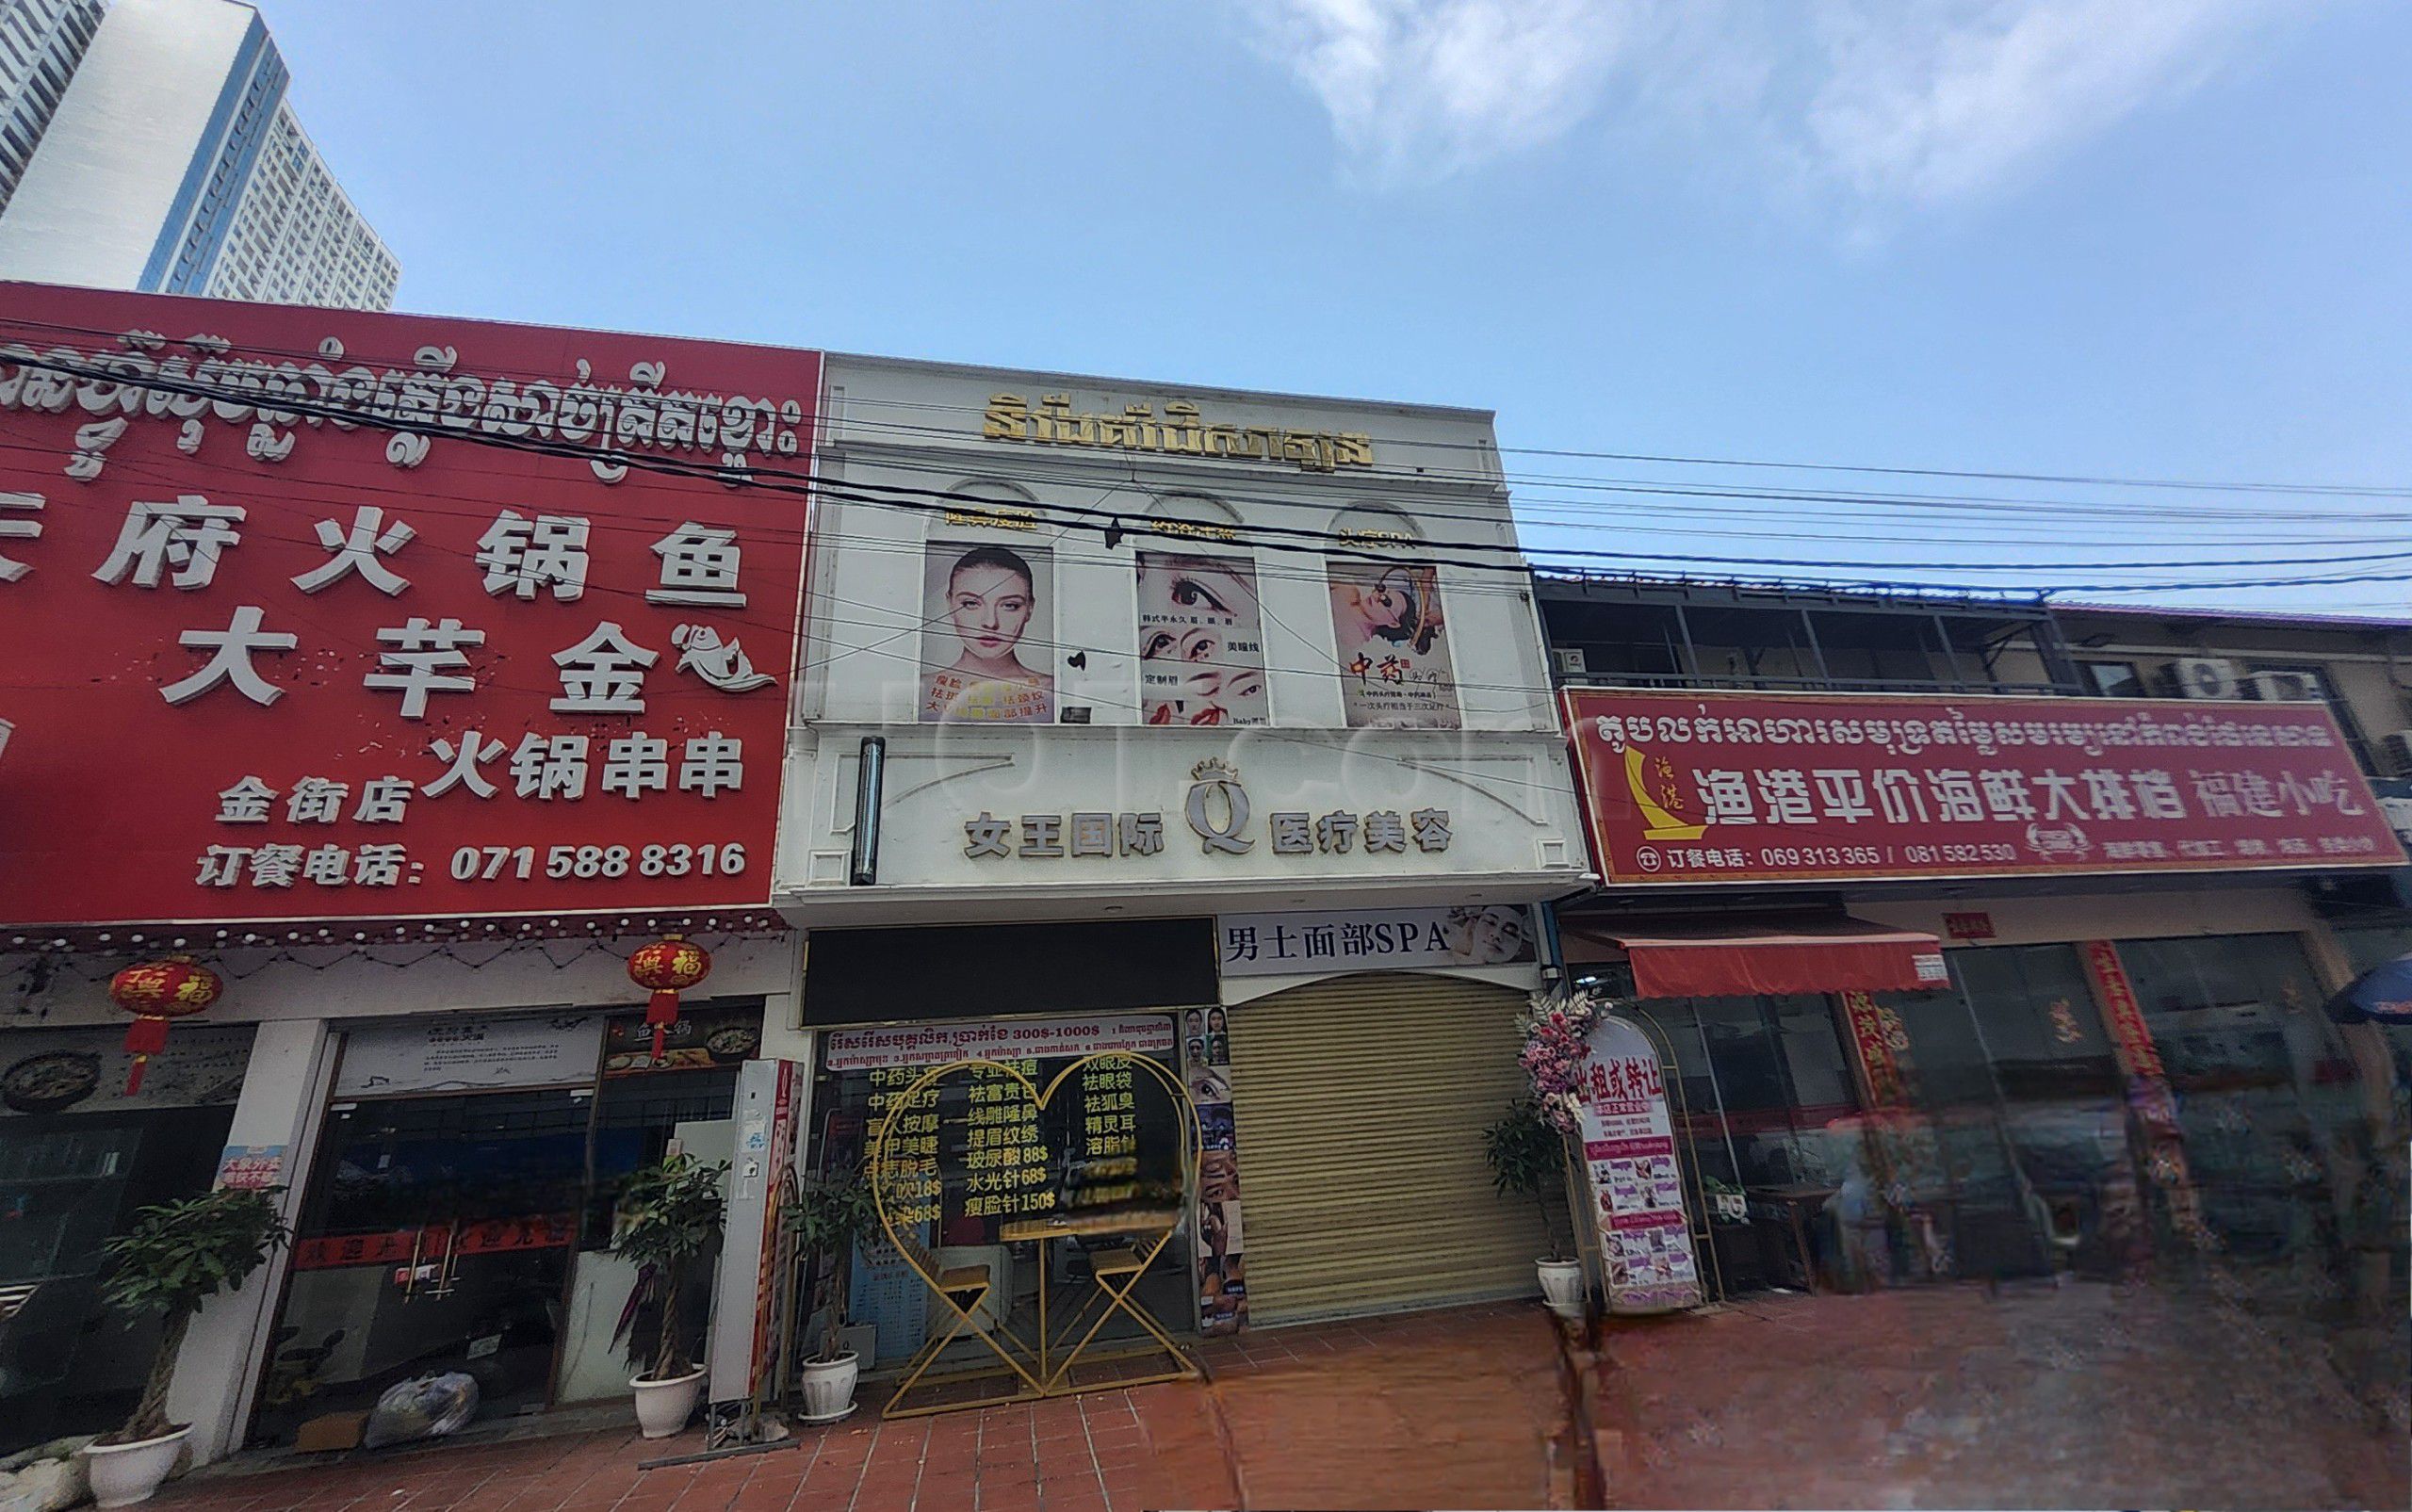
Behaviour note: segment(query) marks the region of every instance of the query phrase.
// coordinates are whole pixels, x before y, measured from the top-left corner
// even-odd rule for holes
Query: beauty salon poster
[[[1031,545],[932,539],[926,546],[919,705],[921,722],[1052,723],[1054,717],[1052,559],[1049,548]]]
[[[1245,559],[1143,551],[1136,553],[1138,641],[1143,720],[1149,725],[1253,725],[1266,723],[1267,706],[1260,606],[1254,564]]]
[[[1327,573],[1346,724],[1353,728],[1456,729],[1460,723],[1436,568],[1424,563],[1330,560]]]

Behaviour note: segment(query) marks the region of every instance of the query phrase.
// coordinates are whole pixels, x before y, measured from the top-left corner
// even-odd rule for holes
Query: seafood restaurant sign
[[[2317,703],[2222,703],[2177,700],[1715,693],[1573,690],[1564,696],[1596,854],[1605,876],[1620,885],[2403,866],[2405,856],[2328,709]]]
[[[763,486],[762,469],[800,477],[812,456],[818,353],[530,327],[0,284],[0,717],[15,725],[0,784],[0,925],[374,919],[753,905],[767,902],[806,523],[802,493]]]

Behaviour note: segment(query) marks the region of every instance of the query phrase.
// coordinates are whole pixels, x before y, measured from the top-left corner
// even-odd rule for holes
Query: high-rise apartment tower
[[[0,213],[0,278],[354,308],[390,308],[399,266],[339,187],[286,103],[288,71],[256,9],[232,0],[114,0],[90,36]],[[55,11],[62,17],[51,29],[73,35],[73,18],[101,9],[90,0],[0,0],[0,69],[21,12],[28,33]]]
[[[4,211],[56,111],[83,56],[103,18],[101,0],[5,0],[0,5],[0,211]]]

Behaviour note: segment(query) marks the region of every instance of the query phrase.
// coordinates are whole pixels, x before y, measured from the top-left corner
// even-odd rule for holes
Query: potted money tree
[[[850,1413],[860,1363],[856,1351],[843,1349],[843,1331],[847,1323],[854,1248],[858,1237],[876,1228],[880,1220],[868,1179],[858,1167],[807,1179],[798,1185],[786,1213],[788,1225],[807,1257],[807,1275],[814,1274],[824,1259],[831,1270],[817,1352],[801,1363],[802,1420],[808,1423],[835,1422]]]
[[[714,1244],[725,1213],[721,1181],[728,1167],[725,1162],[709,1164],[690,1155],[673,1153],[630,1174],[622,1189],[612,1251],[638,1268],[640,1288],[649,1288],[658,1305],[660,1332],[650,1370],[630,1379],[642,1433],[645,1439],[668,1438],[682,1430],[693,1413],[703,1386],[705,1368],[688,1359],[678,1304],[690,1267]]]
[[[238,1288],[288,1236],[273,1199],[281,1190],[220,1189],[201,1195],[139,1209],[129,1230],[104,1242],[108,1269],[101,1291],[106,1304],[130,1319],[157,1317],[161,1330],[137,1406],[124,1423],[84,1449],[95,1503],[106,1509],[149,1500],[175,1465],[191,1428],[168,1422],[166,1399],[190,1323],[207,1298]]]
[[[1527,1097],[1511,1102],[1505,1115],[1484,1131],[1485,1152],[1496,1190],[1504,1196],[1530,1197],[1540,1211],[1549,1252],[1535,1261],[1543,1294],[1549,1309],[1563,1317],[1580,1318],[1584,1305],[1584,1282],[1581,1260],[1568,1257],[1559,1242],[1556,1206],[1550,1198],[1563,1181],[1564,1134],[1546,1118],[1541,1105]]]

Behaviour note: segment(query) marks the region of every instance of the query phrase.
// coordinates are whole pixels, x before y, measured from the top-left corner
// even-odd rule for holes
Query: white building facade
[[[231,0],[123,0],[108,8],[45,126],[0,218],[0,278],[382,311],[392,306],[399,266],[334,180],[285,100],[290,73],[256,9]]]
[[[101,0],[9,0],[0,7],[0,212],[4,212],[103,18]]]
[[[803,1026],[816,1048],[808,1162],[849,1162],[917,1068],[975,1051],[1062,1078],[1083,1046],[1141,1048],[1177,1068],[1200,1122],[1199,1200],[1137,1293],[1165,1330],[1222,1333],[1263,1323],[1531,1292],[1536,1220],[1492,1195],[1479,1138],[1520,1086],[1515,1019],[1542,975],[1535,905],[1588,882],[1566,755],[1487,414],[832,356],[809,552],[801,713],[786,790],[775,899],[807,933]],[[987,1266],[1008,1315],[1064,1264],[1026,1237],[1064,1195],[983,1175],[979,1127],[958,1157],[945,1089],[916,1153],[969,1179],[896,1201],[941,1262]],[[1171,1165],[1180,1114],[1140,1089],[1083,1087],[1083,1121],[1024,1136],[1009,1163]],[[864,1317],[884,1361],[921,1337],[919,1318]],[[872,1309],[919,1307],[913,1289],[871,1290]]]

